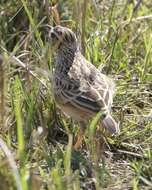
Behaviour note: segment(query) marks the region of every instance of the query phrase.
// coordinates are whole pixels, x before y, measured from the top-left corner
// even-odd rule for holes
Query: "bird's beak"
[[[46,29],[47,36],[46,34],[48,42],[51,42],[52,38],[51,40],[51,35],[53,32],[54,27],[50,25],[46,24],[48,25],[45,25]]]

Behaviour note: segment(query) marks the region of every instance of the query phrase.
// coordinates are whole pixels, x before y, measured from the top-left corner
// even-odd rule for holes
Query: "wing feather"
[[[60,86],[59,88],[61,91],[62,98],[64,99],[64,103],[68,103],[69,102],[80,109],[84,110],[88,110],[88,112],[98,112],[102,109],[111,107],[112,101],[112,97],[114,90],[114,85],[113,81],[100,72],[95,66],[86,61],[86,60],[79,52],[75,57],[74,63],[70,69],[68,73],[68,77],[67,78],[60,81]],[[62,83],[62,87],[64,88],[61,88],[61,82]]]

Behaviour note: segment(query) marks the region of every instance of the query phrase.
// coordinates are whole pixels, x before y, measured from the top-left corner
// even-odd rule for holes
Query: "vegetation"
[[[88,190],[101,189],[116,190],[143,189],[148,190],[152,189],[152,77],[152,2],[147,0],[101,0],[76,0],[58,1],[44,0],[46,1],[36,0],[29,1],[23,0],[1,0],[0,5],[0,52],[3,56],[3,62],[0,56],[0,189],[36,190],[40,189],[59,190],[76,190],[83,189]],[[113,107],[113,115],[119,120],[121,130],[119,135],[115,137],[109,137],[106,141],[106,149],[102,152],[95,144],[93,138],[95,132],[93,132],[96,127],[96,118],[88,125],[82,148],[78,151],[74,151],[72,146],[76,140],[76,136],[78,131],[78,125],[63,115],[54,104],[51,92],[51,75],[53,67],[52,50],[48,40],[48,29],[47,24],[51,25],[60,24],[68,27],[75,31],[78,37],[83,54],[104,73],[106,73],[114,78],[116,83],[116,92]]]

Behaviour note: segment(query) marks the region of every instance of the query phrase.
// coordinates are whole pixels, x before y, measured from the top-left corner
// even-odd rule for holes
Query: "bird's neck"
[[[71,45],[67,47],[63,46],[58,49],[55,62],[55,71],[58,72],[62,73],[63,74],[67,74],[67,73],[72,65],[72,64],[74,60],[74,58],[78,48],[76,47],[78,46]]]

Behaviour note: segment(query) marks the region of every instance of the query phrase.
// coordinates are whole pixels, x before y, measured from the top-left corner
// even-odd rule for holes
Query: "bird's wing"
[[[68,73],[68,78],[64,80],[66,81],[62,81],[64,84],[62,89],[60,93],[61,93],[62,97],[65,101],[65,103],[69,102],[74,106],[87,111],[96,113],[103,109],[107,109],[112,105],[113,84],[112,80],[111,80],[104,75],[100,73],[100,71],[96,69],[96,67],[86,61],[86,59],[80,54],[78,54],[74,61],[74,63],[70,69]]]

